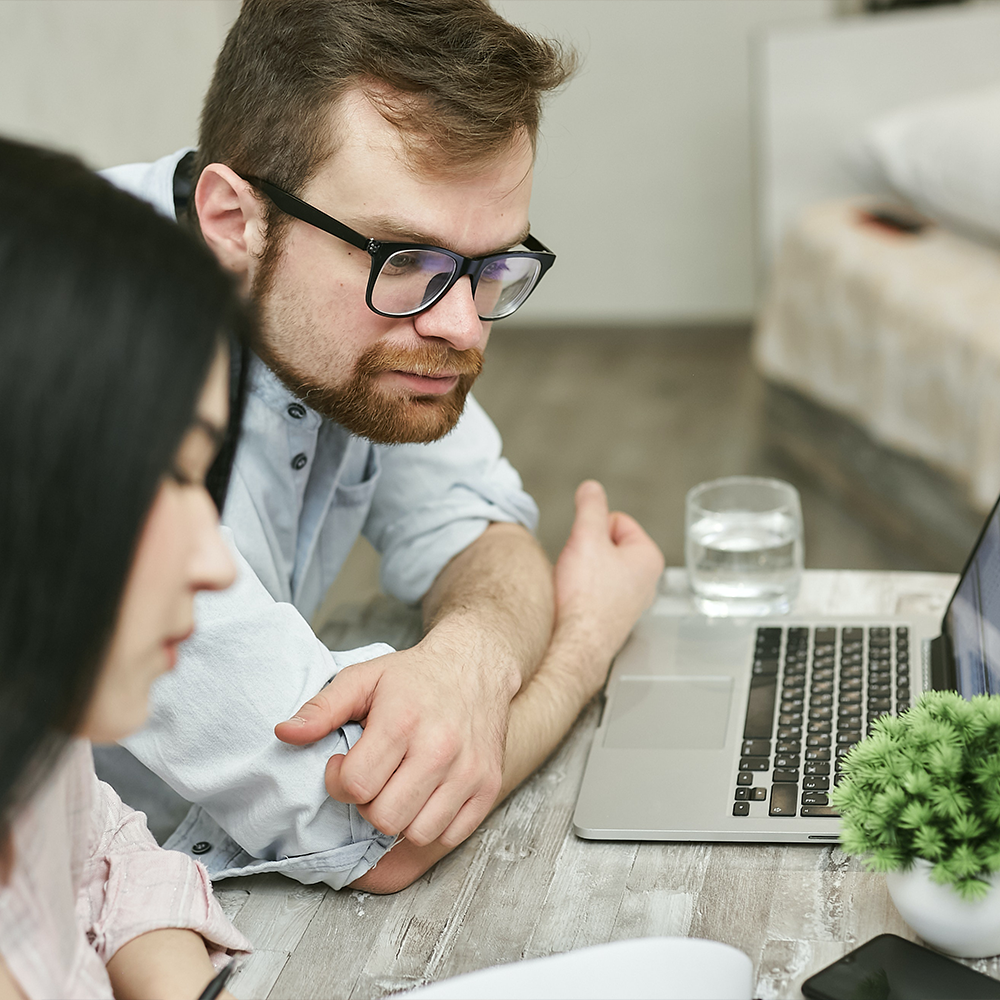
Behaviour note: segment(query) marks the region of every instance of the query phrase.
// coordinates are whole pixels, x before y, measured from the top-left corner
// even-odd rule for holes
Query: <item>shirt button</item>
[[[306,414],[306,410],[304,406],[298,403],[292,403],[287,408],[288,415],[295,419],[302,419]]]
[[[299,453],[292,459],[291,464],[292,468],[296,471],[301,470],[306,465],[308,460],[306,455],[303,453]]]
[[[201,855],[209,852],[212,848],[211,843],[203,841],[194,844],[192,848],[192,852],[197,855]]]

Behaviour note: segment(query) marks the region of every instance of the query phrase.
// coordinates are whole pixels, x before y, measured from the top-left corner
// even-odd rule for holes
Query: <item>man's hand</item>
[[[362,816],[384,833],[401,834],[420,847],[438,839],[450,849],[470,835],[492,807],[500,789],[502,761],[512,690],[489,682],[493,674],[470,667],[461,645],[450,646],[447,628],[433,631],[417,647],[346,667],[315,697],[300,708],[295,718],[274,727],[279,740],[300,745],[315,741],[349,721],[361,721],[366,731],[348,754],[330,757],[326,771],[326,788],[333,799],[357,805]]]
[[[517,689],[510,670],[488,669],[510,654],[499,635],[484,628],[471,628],[461,614],[443,618],[415,648],[346,667],[290,720],[274,727],[278,738],[293,744],[311,743],[351,720],[362,722],[366,731],[347,755],[332,756],[326,768],[326,788],[333,799],[356,804],[361,815],[386,834],[402,833],[415,848],[431,847],[410,859],[397,884],[403,885],[472,833],[493,806],[541,763],[603,681],[610,661],[644,608],[652,601],[664,560],[658,548],[630,516],[609,511],[601,484],[588,480],[577,489],[574,527],[554,571],[557,622],[537,677],[513,702],[524,718],[516,728],[509,712]],[[392,861],[403,863],[403,855],[394,850],[379,866],[379,874],[393,884]],[[517,744],[504,754],[509,719]]]
[[[609,511],[605,492],[600,483],[588,479],[576,491],[576,515],[570,536],[555,566],[556,628],[553,646],[564,644],[578,650],[582,682],[596,692],[604,681],[609,663],[625,640],[642,611],[652,603],[664,565],[663,554],[638,523],[627,514]]]
[[[402,831],[407,839],[351,885],[378,894],[403,889],[472,832],[487,813],[545,760],[604,681],[610,661],[644,608],[652,601],[664,561],[660,551],[637,523],[625,514],[609,513],[604,489],[597,482],[585,482],[577,489],[575,526],[555,568],[556,624],[541,664],[513,699],[508,673],[478,669],[490,656],[490,641],[479,651],[477,669],[462,670],[463,658],[455,650],[469,650],[468,635],[445,617],[416,648],[347,667],[291,720],[276,727],[278,737],[289,743],[310,743],[351,719],[366,725],[365,734],[346,756],[332,756],[326,771],[327,788],[336,800],[358,803],[359,811],[379,829],[391,833]],[[455,636],[455,648],[447,650],[447,635]],[[494,536],[510,539],[509,531]]]

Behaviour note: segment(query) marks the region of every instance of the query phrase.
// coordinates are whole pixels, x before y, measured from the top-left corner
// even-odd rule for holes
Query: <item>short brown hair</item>
[[[540,120],[541,95],[563,84],[575,68],[575,53],[556,42],[538,38],[501,18],[485,0],[245,0],[219,56],[203,110],[195,176],[210,162],[223,162],[240,174],[262,176],[291,192],[298,190],[333,151],[327,125],[330,106],[350,88],[361,87],[383,116],[398,127],[416,164],[430,170],[460,169],[495,158],[525,132],[534,144]]]

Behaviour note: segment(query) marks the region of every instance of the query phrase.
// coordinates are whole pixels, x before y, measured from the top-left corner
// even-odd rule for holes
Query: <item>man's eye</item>
[[[503,281],[510,271],[509,263],[505,258],[489,263],[480,275],[480,280],[495,281]]]
[[[395,253],[383,267],[382,272],[394,276],[399,276],[409,274],[420,269],[424,264],[424,260],[417,254]]]

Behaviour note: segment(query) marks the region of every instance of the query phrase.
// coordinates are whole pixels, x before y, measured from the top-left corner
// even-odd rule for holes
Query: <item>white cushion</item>
[[[1000,85],[905,106],[875,120],[865,128],[864,142],[892,187],[919,209],[939,222],[1000,241]]]

